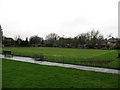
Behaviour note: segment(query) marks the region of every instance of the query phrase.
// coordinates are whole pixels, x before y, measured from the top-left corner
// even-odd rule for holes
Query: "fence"
[[[83,58],[79,57],[81,58],[69,57],[67,57],[63,56],[65,57],[61,56],[44,56],[44,60],[47,61],[55,62],[69,64],[83,65],[87,66],[102,67],[111,68],[116,69],[120,69],[120,64],[119,66],[120,60],[120,59],[116,57],[115,59],[114,57],[114,59],[108,56],[109,57],[99,58]]]

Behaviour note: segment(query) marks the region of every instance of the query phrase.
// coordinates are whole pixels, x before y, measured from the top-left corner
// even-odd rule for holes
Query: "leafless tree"
[[[36,35],[35,36],[31,36],[29,40],[30,42],[30,44],[35,44],[33,45],[37,44],[41,44],[43,39],[43,38]]]
[[[46,38],[47,43],[45,43],[49,46],[57,46],[57,40],[59,40],[60,36],[59,36],[55,33],[51,33],[47,35]]]

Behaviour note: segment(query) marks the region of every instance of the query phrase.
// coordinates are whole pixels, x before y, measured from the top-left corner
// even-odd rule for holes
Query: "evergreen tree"
[[[29,45],[28,38],[26,36],[25,45],[27,48]]]

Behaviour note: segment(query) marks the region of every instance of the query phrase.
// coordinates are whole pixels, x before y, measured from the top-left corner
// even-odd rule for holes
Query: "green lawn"
[[[18,61],[14,61],[6,59],[3,59],[2,62],[2,67],[3,71],[2,76],[3,74],[2,81],[3,88],[118,88],[118,76],[117,74],[101,73],[102,72],[87,71],[76,69],[70,68],[66,68],[54,66],[49,66],[36,64],[23,62]]]
[[[13,51],[14,55],[25,56],[32,57],[35,55],[33,54],[38,54],[43,53],[45,57],[45,60],[56,62],[68,63],[73,64],[78,64],[82,65],[95,66],[104,67],[113,68],[117,68],[118,70],[119,66],[118,65],[119,61],[117,57],[118,53],[118,51],[116,50],[108,50],[92,49],[80,49],[64,48],[59,48],[43,47],[9,47],[7,48],[3,48],[3,50],[9,50]],[[86,62],[88,63],[82,62],[80,61],[94,61],[94,63]],[[105,62],[110,62],[108,63],[102,63],[102,64],[98,62],[102,62],[100,61]],[[95,63],[96,62],[98,63]]]

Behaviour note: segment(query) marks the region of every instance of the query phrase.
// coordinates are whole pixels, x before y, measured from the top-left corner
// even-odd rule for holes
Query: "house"
[[[107,39],[109,40],[105,39],[105,41],[102,46],[103,48],[108,49],[114,49],[114,47],[115,47],[117,43],[117,39],[113,37],[111,38]]]

